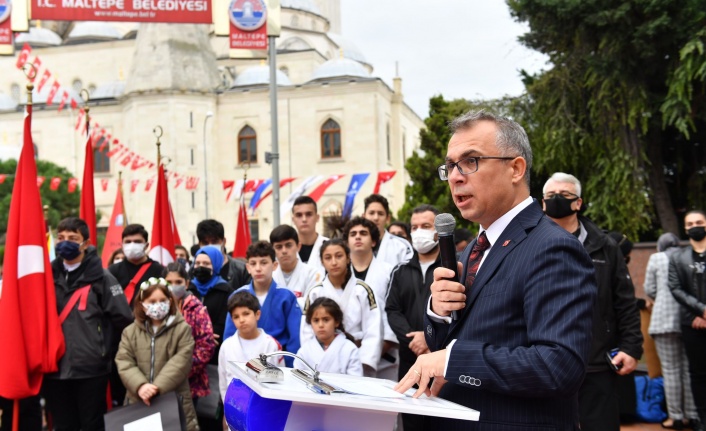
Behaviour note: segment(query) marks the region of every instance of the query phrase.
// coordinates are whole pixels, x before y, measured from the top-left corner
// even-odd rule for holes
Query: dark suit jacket
[[[591,341],[592,311],[597,289],[592,261],[579,241],[544,215],[535,201],[514,218],[491,248],[478,273],[458,321],[449,324],[435,322],[425,316],[425,335],[431,351],[444,349],[453,339],[457,340],[452,348],[445,376],[448,382],[443,386],[440,397],[480,411],[480,422],[428,419],[429,429],[450,430],[578,430],[578,390],[584,378]],[[474,241],[466,249],[461,257],[464,267],[462,284],[465,280],[466,266]]]

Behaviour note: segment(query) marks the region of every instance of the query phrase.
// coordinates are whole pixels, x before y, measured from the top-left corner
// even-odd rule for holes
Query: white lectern
[[[439,398],[422,397],[415,399],[408,395],[398,394],[392,390],[395,384],[391,381],[379,379],[335,374],[321,373],[320,378],[325,382],[358,394],[336,394],[328,395],[312,392],[305,383],[293,376],[291,368],[284,368],[284,381],[276,383],[261,383],[245,371],[245,363],[230,362],[229,366],[237,377],[230,382],[224,401],[225,417],[231,431],[326,431],[393,430],[397,413],[405,413],[475,421],[479,420],[479,412]]]

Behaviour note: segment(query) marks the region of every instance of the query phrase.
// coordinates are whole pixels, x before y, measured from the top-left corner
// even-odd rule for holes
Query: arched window
[[[249,126],[244,126],[238,134],[238,162],[239,164],[244,162],[257,163],[257,139],[255,130]]]
[[[342,153],[341,150],[341,132],[339,124],[335,121],[331,119],[325,122],[321,129],[321,158],[340,158]]]
[[[98,141],[94,143],[94,155],[93,153],[94,161],[94,173],[110,173],[110,158],[108,157],[109,147],[109,142],[105,137],[101,137]]]

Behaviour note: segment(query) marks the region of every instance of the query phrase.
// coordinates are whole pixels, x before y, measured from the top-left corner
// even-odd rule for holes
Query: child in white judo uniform
[[[259,300],[247,291],[240,291],[233,294],[228,300],[228,310],[237,330],[235,335],[224,341],[220,349],[218,365],[219,377],[219,387],[221,398],[225,399],[226,390],[232,379],[236,378],[231,364],[228,362],[245,362],[257,357],[262,353],[271,353],[282,349],[278,341],[258,327],[258,321],[261,315]],[[279,366],[284,366],[283,355],[267,359],[273,364]]]
[[[337,302],[343,312],[343,323],[348,333],[355,339],[355,343],[359,346],[359,352],[365,376],[375,377],[377,368],[382,352],[383,330],[381,312],[375,293],[366,283],[354,277],[351,270],[350,251],[346,242],[340,239],[334,239],[324,242],[321,248],[321,259],[327,272],[324,282],[309,289],[306,297],[304,314],[310,305],[319,297],[328,297]],[[302,324],[300,339],[301,344],[315,337],[310,325]]]
[[[349,335],[345,333],[343,325],[343,312],[335,301],[326,297],[320,297],[313,302],[307,310],[306,323],[310,325],[316,337],[305,342],[296,354],[303,359],[311,366],[322,372],[363,376],[363,369],[357,347]],[[308,367],[299,360],[295,358],[293,367],[309,371]]]

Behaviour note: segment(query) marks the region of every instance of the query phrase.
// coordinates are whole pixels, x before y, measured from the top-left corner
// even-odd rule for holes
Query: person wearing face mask
[[[195,406],[198,399],[206,396],[210,393],[208,376],[206,366],[214,355],[216,347],[212,323],[206,308],[198,298],[188,291],[189,282],[186,269],[178,262],[172,262],[167,265],[164,272],[164,278],[169,283],[169,287],[176,301],[177,306],[186,321],[190,325],[194,342],[194,349],[191,369],[189,373],[189,385]]]
[[[411,218],[412,238],[415,251],[413,258],[407,263],[398,267],[392,275],[385,309],[388,321],[399,343],[400,363],[398,373],[398,380],[403,378],[411,368],[419,355],[429,351],[424,335],[424,316],[430,293],[434,270],[441,265],[440,252],[434,224],[434,220],[439,211],[436,207],[424,204],[414,208]],[[402,419],[405,431],[423,430],[423,423],[414,415],[403,414]]]
[[[196,230],[196,234],[198,241],[198,246],[203,247],[209,245],[218,247],[221,251],[223,256],[221,265],[215,269],[219,276],[231,285],[231,292],[237,290],[243,285],[247,284],[252,280],[244,262],[226,254],[226,240],[224,232],[224,227],[222,223],[213,219],[207,219],[198,223]],[[195,260],[196,253],[192,251]]]
[[[139,286],[150,278],[162,276],[163,266],[147,256],[148,244],[148,233],[141,224],[128,224],[122,232],[122,254],[125,258],[108,266],[108,270],[119,282],[131,307],[139,291]],[[114,365],[111,372],[110,385],[112,402],[114,406],[120,405],[125,397],[125,389]],[[120,340],[120,332],[113,332],[110,337],[110,356],[114,359]]]
[[[139,286],[134,308],[135,321],[123,331],[116,360],[119,373],[127,389],[126,405],[141,403],[149,406],[155,396],[174,391],[180,396],[185,418],[187,431],[195,431],[199,429],[189,386],[188,376],[191,369],[194,344],[192,329],[178,310],[175,298],[169,288],[169,283],[163,278],[151,278]]]
[[[691,424],[694,430],[704,431],[706,422],[706,212],[699,210],[693,210],[686,213],[684,221],[686,233],[689,238],[690,246],[681,249],[670,256],[668,282],[669,288],[677,302],[681,305],[681,326],[682,340],[685,348],[689,366],[693,396],[699,420]]]
[[[112,360],[109,354],[109,334],[112,330],[121,331],[132,322],[133,318],[122,288],[115,278],[104,269],[95,248],[89,244],[89,230],[86,222],[74,216],[61,221],[57,228],[56,258],[51,264],[55,287],[57,310],[64,334],[66,350],[58,365],[58,372],[45,375],[41,392],[46,400],[46,407],[52,417],[55,429],[66,430],[104,430],[103,416],[106,411],[106,392]]]
[[[593,261],[598,290],[593,319],[592,341],[586,377],[579,390],[579,416],[582,430],[619,430],[619,401],[617,395],[618,375],[627,375],[634,371],[642,353],[642,339],[639,311],[636,305],[634,290],[623,255],[615,241],[606,234],[587,218],[577,214],[582,204],[580,182],[573,175],[557,172],[550,177],[543,187],[543,209],[547,216],[578,239],[583,245]],[[620,351],[611,359],[617,370],[611,368],[606,359],[606,353],[616,348]]]

